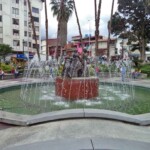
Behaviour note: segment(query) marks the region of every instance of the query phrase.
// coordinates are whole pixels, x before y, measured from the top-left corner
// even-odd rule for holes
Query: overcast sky
[[[94,35],[95,27],[95,22],[94,17],[95,19],[94,4],[94,0],[75,0],[77,11],[80,23],[81,29],[84,38],[85,34],[89,34]],[[100,26],[99,31],[100,29],[100,35],[107,36],[108,32],[107,31],[107,23],[110,17],[111,10],[112,0],[102,0],[102,5],[100,22]],[[56,38],[57,32],[57,21],[55,17],[54,19],[51,11],[50,0],[47,0],[47,4],[48,6],[47,10],[48,14],[49,34],[49,38]],[[68,23],[68,40],[71,40],[71,37],[74,36],[79,35],[79,32],[76,20],[75,14],[74,12]],[[43,6],[42,15],[42,39],[45,38],[45,10]],[[117,0],[115,0],[114,11],[114,13],[117,9]],[[98,2],[100,0],[97,0],[97,4]]]

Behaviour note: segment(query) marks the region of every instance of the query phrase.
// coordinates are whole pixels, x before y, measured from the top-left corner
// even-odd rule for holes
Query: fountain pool
[[[27,94],[25,99],[21,99],[20,95],[21,89],[22,91],[21,86],[15,86],[7,88],[4,88],[0,89],[0,109],[5,111],[18,113],[23,114],[37,114],[45,112],[49,112],[54,111],[66,109],[77,109],[86,108],[103,109],[116,111],[123,112],[130,114],[138,114],[149,113],[150,109],[150,100],[148,96],[150,92],[150,88],[139,87],[135,87],[125,84],[113,83],[115,84],[110,83],[110,84],[104,82],[100,82],[99,91],[99,96],[93,100],[93,99],[89,100],[83,99],[81,100],[79,99],[75,101],[67,101],[63,98],[61,97],[55,96],[55,87],[53,82],[52,82],[48,84],[43,82],[41,87],[41,83],[32,84],[28,84],[28,89],[29,89],[26,94]],[[38,94],[33,94],[36,93]]]

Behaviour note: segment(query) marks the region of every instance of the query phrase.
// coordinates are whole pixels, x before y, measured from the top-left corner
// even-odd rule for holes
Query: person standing
[[[122,65],[120,69],[121,73],[121,79],[124,83],[125,80],[126,74],[126,69],[125,65]]]
[[[4,72],[1,68],[0,70],[0,79],[3,80],[4,78]]]

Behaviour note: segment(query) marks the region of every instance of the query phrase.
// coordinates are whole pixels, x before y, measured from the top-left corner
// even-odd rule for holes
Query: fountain
[[[86,50],[84,50],[84,52],[81,57],[76,53],[74,53],[72,57],[67,57],[65,60],[65,62],[62,71],[61,77],[57,77],[56,80],[55,89],[57,97],[58,96],[64,97],[67,100],[87,99],[91,99],[97,97],[98,95],[99,79],[96,77],[90,77],[89,73],[89,69],[87,63]]]
[[[122,82],[117,66],[114,62],[110,63],[106,62],[106,61],[102,63],[98,62],[96,63],[100,70],[99,74],[96,74],[95,69],[96,64],[94,59],[85,57],[86,54],[81,56],[75,53],[72,57],[64,59],[65,61],[58,64],[54,59],[47,61],[32,61],[29,65],[25,70],[22,84],[20,89],[16,89],[11,90],[7,89],[11,94],[6,94],[5,96],[6,90],[3,94],[2,90],[0,95],[0,99],[1,109],[15,112],[30,113],[37,113],[48,112],[67,109],[90,108],[113,110],[125,112],[132,111],[132,106],[140,103],[135,102],[142,96],[135,97],[135,88],[132,84],[128,84],[131,80],[131,62],[124,62],[120,61],[120,63],[125,63],[127,67],[126,80],[125,82]],[[119,82],[114,82],[113,79],[117,77],[117,81]],[[20,94],[20,97],[16,96]],[[140,92],[137,94],[136,95],[140,94]],[[12,101],[8,100],[12,99]],[[11,97],[8,96],[11,95]]]

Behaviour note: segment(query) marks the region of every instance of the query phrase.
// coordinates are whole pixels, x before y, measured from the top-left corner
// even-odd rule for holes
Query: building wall
[[[41,52],[42,54],[46,54],[46,40],[42,40],[41,43]]]
[[[32,29],[31,20],[29,15],[29,11],[28,7],[27,0],[0,0],[0,8],[2,5],[2,10],[0,10],[0,15],[2,18],[2,20],[0,22],[0,31],[3,30],[0,33],[0,43],[9,44],[12,48],[13,46],[13,50],[17,52],[23,52],[23,49],[25,53],[32,52],[36,52],[36,49],[32,47],[35,43],[35,39],[34,41],[32,34],[33,36]],[[38,42],[39,46],[41,44],[40,41],[41,36],[40,31],[41,26],[40,25],[41,16],[40,12],[42,9],[42,1],[40,0],[30,0],[31,4],[31,7],[33,7],[37,9],[39,9],[39,13],[32,13],[33,16],[39,18],[39,23],[35,22],[35,26],[36,26],[37,30],[36,32],[39,37]],[[13,24],[13,19],[18,21],[19,19],[19,25]],[[26,2],[26,5],[23,4]],[[30,32],[30,37],[29,35]],[[19,14],[18,12],[19,10]]]

